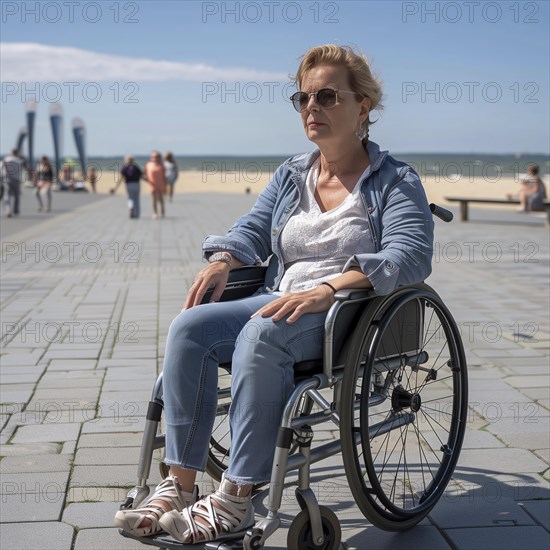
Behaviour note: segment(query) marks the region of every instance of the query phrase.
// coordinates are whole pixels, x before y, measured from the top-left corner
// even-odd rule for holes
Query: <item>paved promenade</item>
[[[136,479],[136,467],[147,405],[154,380],[161,368],[167,331],[171,319],[179,312],[194,273],[203,266],[199,247],[205,235],[224,232],[236,217],[250,208],[255,197],[242,195],[178,195],[167,208],[167,219],[152,221],[147,200],[141,220],[128,220],[123,197],[78,197],[79,207],[56,209],[55,196],[54,211],[48,219],[31,221],[2,219],[2,318],[0,438],[1,505],[0,546],[3,550],[72,550],[143,549],[147,547],[121,537],[112,525],[113,515]],[[403,534],[385,532],[370,526],[354,506],[338,455],[313,467],[312,484],[320,501],[337,512],[343,529],[343,548],[367,550],[522,549],[539,550],[550,548],[549,303],[549,238],[543,216],[521,216],[508,210],[486,212],[472,208],[471,223],[438,224],[433,274],[428,281],[440,292],[461,327],[470,367],[470,408],[465,442],[453,485],[427,519],[414,529]],[[289,486],[281,511],[286,525],[269,540],[268,549],[286,549],[286,531],[298,509]],[[209,491],[213,483],[206,475],[200,479],[201,494]],[[35,209],[27,189],[22,212]],[[256,497],[256,511],[263,513],[266,494]],[[158,469],[153,465],[152,484],[159,481]],[[322,437],[334,437],[334,432],[322,432]]]

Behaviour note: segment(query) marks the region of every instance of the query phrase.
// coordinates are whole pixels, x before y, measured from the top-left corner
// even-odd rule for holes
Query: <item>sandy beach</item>
[[[207,192],[244,194],[248,191],[253,194],[259,194],[271,178],[271,173],[218,172],[214,173],[205,171],[181,171],[175,186],[175,193],[202,193]],[[443,198],[447,196],[457,196],[499,198],[506,198],[507,194],[516,194],[521,184],[512,177],[502,177],[496,180],[481,178],[462,177],[455,180],[431,175],[421,178],[429,201],[441,204],[449,204]],[[100,178],[97,185],[98,193],[108,193],[110,189],[114,187],[118,175],[114,172],[105,172]],[[141,194],[148,194],[148,185],[143,181],[141,189]],[[125,192],[124,186],[120,185],[116,193],[124,196]]]

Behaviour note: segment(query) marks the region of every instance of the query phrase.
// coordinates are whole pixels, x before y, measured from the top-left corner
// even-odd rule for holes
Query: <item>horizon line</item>
[[[392,156],[401,155],[482,155],[505,156],[522,156],[526,155],[539,156],[546,156],[550,159],[550,152],[528,152],[524,151],[516,152],[464,151],[397,151],[391,153]],[[289,153],[261,153],[247,154],[243,153],[239,154],[235,153],[205,153],[183,154],[171,151],[173,155],[182,158],[205,157],[247,157],[251,158],[256,157],[291,157],[308,151]],[[149,157],[152,152],[142,153],[126,153],[117,153],[106,155],[103,154],[97,155],[87,153],[87,158],[103,158],[124,157],[128,155],[135,157]],[[73,155],[63,155],[64,158],[78,157],[78,152]],[[11,148],[9,153],[4,152],[0,154],[0,158],[11,154]]]

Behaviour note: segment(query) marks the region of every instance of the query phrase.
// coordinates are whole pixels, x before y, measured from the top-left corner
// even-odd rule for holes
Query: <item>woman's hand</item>
[[[291,314],[286,321],[288,323],[293,323],[305,313],[319,313],[329,310],[335,300],[333,291],[328,285],[320,285],[310,290],[286,294],[264,306],[254,313],[252,317],[259,315],[262,317],[271,317],[274,323],[290,313]]]
[[[213,293],[211,298],[211,302],[217,301],[221,296],[227,283],[230,267],[227,263],[219,261],[210,264],[199,272],[195,277],[194,282],[190,288],[184,305],[183,310],[193,307],[200,304],[205,294],[210,288],[214,287]]]

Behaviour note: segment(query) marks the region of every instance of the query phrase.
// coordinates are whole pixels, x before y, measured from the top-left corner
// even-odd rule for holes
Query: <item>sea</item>
[[[455,181],[482,177],[489,181],[497,181],[502,178],[513,178],[519,182],[525,175],[529,164],[539,165],[539,174],[546,182],[550,182],[550,155],[538,154],[495,154],[463,153],[459,154],[445,153],[392,153],[393,157],[410,165],[417,171],[421,178],[434,177],[443,181]],[[174,156],[179,169],[183,171],[199,171],[213,176],[217,173],[234,173],[246,174],[251,181],[262,173],[273,173],[279,165],[292,155],[254,156]],[[119,170],[123,162],[123,156],[104,157],[90,156],[87,165],[93,165],[102,171],[109,170]],[[135,155],[135,162],[142,167],[148,159],[149,155]]]

